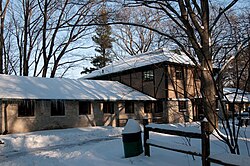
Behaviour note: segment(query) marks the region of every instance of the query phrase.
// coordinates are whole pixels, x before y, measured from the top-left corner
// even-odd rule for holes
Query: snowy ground
[[[34,132],[19,134],[0,135],[0,140],[4,140],[4,144],[0,144],[0,165],[21,166],[31,166],[35,165],[42,166],[44,165],[49,166],[77,165],[100,166],[126,166],[124,165],[147,166],[192,166],[201,165],[201,161],[200,157],[193,157],[185,154],[177,153],[162,149],[151,147],[151,157],[147,157],[142,154],[140,156],[129,158],[124,158],[123,145],[121,135],[123,128],[103,127],[94,127],[92,128],[79,128],[60,130],[51,130]],[[170,143],[187,144],[188,140],[184,138],[166,135],[151,133],[150,137]],[[222,143],[212,136],[211,139],[211,154],[218,154],[228,152],[228,149]],[[246,148],[246,143],[250,147],[250,142],[245,139],[250,138],[250,127],[248,127],[243,129],[242,136],[244,135],[241,146]],[[199,140],[192,139],[191,144],[199,149],[201,145]],[[242,155],[248,155],[247,149],[243,148]],[[195,125],[188,128],[196,127]]]

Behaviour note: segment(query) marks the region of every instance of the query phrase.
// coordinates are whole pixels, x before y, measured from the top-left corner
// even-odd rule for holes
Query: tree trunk
[[[46,52],[46,36],[47,20],[47,6],[48,8],[47,3],[48,5],[47,0],[45,0],[44,5],[43,18],[44,16],[43,20],[44,18],[43,27],[43,40],[42,38],[43,43],[42,41],[43,47],[42,45],[43,55],[44,63],[43,68],[42,77],[46,77],[47,73],[48,65],[49,61],[48,63],[48,58]]]
[[[210,125],[209,128],[210,132],[212,132],[214,128],[218,128],[218,117],[216,110],[216,91],[213,79],[213,75],[212,71],[209,70],[209,66],[212,66],[212,64],[211,60],[202,63],[201,82],[201,93],[203,98],[204,110],[204,114],[207,119],[208,120]],[[210,65],[207,65],[208,64]]]
[[[29,24],[28,26],[29,22],[28,24],[29,18],[29,1],[26,1],[25,4],[24,19],[24,43],[23,48],[24,46],[23,51],[23,76],[28,76],[28,62],[27,53],[28,37],[28,28]]]
[[[4,33],[3,35],[4,29],[4,18],[2,16],[3,11],[2,6],[2,0],[0,2],[0,7],[1,19],[1,23],[0,38],[0,74],[3,74],[3,56],[4,42],[4,36],[3,38]]]

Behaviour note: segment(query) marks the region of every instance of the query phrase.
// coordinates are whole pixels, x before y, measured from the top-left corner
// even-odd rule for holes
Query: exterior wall
[[[143,81],[143,85],[142,86],[143,92],[149,95],[154,97],[155,95],[155,90],[154,92],[155,88],[155,83],[152,79],[152,81]]]
[[[130,74],[124,74],[126,75],[121,75],[121,82],[125,84],[126,85],[130,86],[131,82],[130,78]]]
[[[3,126],[3,119],[2,114],[3,116],[2,107],[2,102],[0,99],[0,133],[3,133],[4,129],[2,128]]]
[[[182,80],[178,80],[176,77],[176,73],[175,68],[177,66],[171,65],[169,65],[167,69],[168,73],[168,97],[171,98],[193,98],[197,96],[197,92],[200,86],[200,81],[194,79],[194,69],[189,67],[182,67],[183,69],[183,74],[184,78]]]
[[[168,66],[167,69],[167,82],[168,86],[167,84],[168,92],[168,98],[177,98],[176,93],[177,92],[176,87],[177,85],[175,79],[176,81],[175,72],[175,68],[173,67]]]
[[[77,127],[100,126],[115,126],[119,125],[119,122],[123,122],[118,119],[122,119],[125,124],[128,118],[138,119],[142,119],[146,116],[144,113],[144,102],[134,102],[134,113],[128,114],[125,113],[125,102],[114,102],[114,114],[107,113],[103,113],[103,102],[91,102],[91,114],[87,115],[79,115],[79,108],[78,110],[79,102],[77,101],[64,101],[65,105],[65,116],[51,116],[51,102],[48,100],[44,101],[40,100],[35,102],[35,107],[34,116],[26,117],[18,117],[18,101],[12,101],[6,102],[2,104],[2,109],[0,117],[1,122],[0,130],[1,128],[1,133],[6,130],[10,133],[26,132],[39,130],[56,129]],[[151,113],[147,115],[151,117]],[[5,120],[5,114],[7,118]]]
[[[191,122],[192,120],[193,115],[192,114],[192,106],[191,101],[187,101],[187,108],[185,112],[181,111],[179,111],[178,105],[178,101],[168,101],[168,113],[167,111],[168,115],[169,123],[178,123]]]
[[[155,76],[155,97],[158,98],[164,98],[168,97],[166,95],[167,90],[165,84],[166,79],[165,70],[162,66],[161,68],[157,68],[154,70]]]
[[[121,79],[120,76],[114,76],[113,78],[112,76],[110,80],[115,81],[119,81],[120,83]]]
[[[137,90],[142,91],[142,72],[133,72],[135,73],[131,73],[131,87],[132,87]]]
[[[168,65],[167,69],[168,73],[168,107],[169,111],[168,112],[169,122],[184,122],[185,120],[184,118],[188,116],[190,120],[198,120],[198,116],[199,114],[198,112],[200,105],[196,105],[196,103],[190,100],[195,101],[194,99],[198,97],[199,97],[200,81],[197,79],[195,79],[195,73],[194,68],[185,66],[182,66],[183,72],[183,79],[179,80],[176,77],[176,67],[180,67],[181,66],[172,65]],[[182,100],[184,99],[188,99],[188,111],[186,112],[179,112],[178,107],[178,101],[174,102],[170,100]]]
[[[142,119],[145,117],[152,118],[152,113],[144,113],[144,103],[140,102],[134,102],[134,113],[125,113],[125,103],[123,102],[119,102],[121,103],[118,103],[117,107],[118,112],[118,116],[117,121],[119,121],[119,126],[124,126],[127,121],[127,119],[135,119],[142,123]]]
[[[18,104],[15,102],[10,103],[6,104],[2,104],[2,110],[6,105],[7,119],[7,124],[3,123],[3,129],[5,125],[7,125],[7,129],[9,133],[21,132],[25,132],[38,130],[55,129],[75,127],[79,127],[94,126],[95,122],[93,114],[89,115],[79,115],[78,108],[78,101],[65,101],[65,115],[63,116],[51,116],[51,105],[50,101],[36,101],[35,104],[35,114],[34,116],[22,117],[18,117]]]
[[[132,87],[133,88],[142,92],[153,97],[160,98],[164,98],[166,97],[165,78],[165,74],[164,67],[160,66],[161,67],[156,67],[154,66],[152,70],[154,71],[154,80],[148,81],[143,81],[143,71],[147,70],[151,70],[150,66],[149,68],[142,69],[139,71],[131,71],[131,73],[130,74],[124,73],[126,74],[120,73],[119,76],[110,74],[110,80],[115,80]],[[102,79],[105,79],[101,77],[99,77]]]
[[[198,115],[199,109],[198,110],[199,105],[195,105],[195,102],[192,103],[190,100],[195,100],[193,99],[199,97],[200,81],[199,79],[195,79],[195,68],[190,66],[178,64],[168,63],[163,63],[161,64],[147,66],[140,68],[134,69],[130,71],[126,71],[126,73],[120,72],[122,73],[110,74],[108,77],[112,80],[120,80],[120,82],[130,86],[133,88],[153,97],[157,98],[159,100],[163,101],[163,113],[159,113],[149,116],[153,116],[159,118],[161,117],[161,122],[173,123],[176,122],[184,122],[184,116],[188,115],[190,119],[194,119],[194,115]],[[182,111],[180,114],[178,105],[171,100],[178,100],[189,99],[188,104],[188,111],[183,113]],[[143,81],[143,72],[149,70],[154,70],[154,80],[147,81]],[[176,68],[181,68],[183,72],[183,79],[176,79]],[[101,76],[100,78],[105,79]]]

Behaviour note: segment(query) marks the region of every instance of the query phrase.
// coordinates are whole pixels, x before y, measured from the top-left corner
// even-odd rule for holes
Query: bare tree
[[[81,38],[90,33],[89,27],[85,26],[76,26],[84,23],[89,23],[93,21],[93,12],[92,8],[96,5],[93,1],[87,1],[82,3],[78,5],[67,0],[61,2],[55,1],[55,4],[51,4],[51,2],[44,1],[44,3],[40,3],[39,7],[43,14],[43,34],[42,41],[43,45],[42,48],[43,62],[44,60],[43,68],[41,69],[43,78],[47,76],[50,62],[52,61],[50,77],[54,77],[59,66],[65,64],[60,62],[64,56],[64,55],[77,49],[82,49],[86,48],[80,45],[82,44],[74,44],[81,40]],[[56,12],[52,13],[50,11],[53,6],[57,6]],[[74,26],[68,27],[63,27],[69,23],[70,23]],[[61,36],[60,40],[57,39]]]
[[[165,44],[163,44],[164,41],[158,34],[151,30],[146,29],[138,26],[126,25],[115,25],[113,29],[113,33],[116,39],[115,42],[118,46],[122,50],[130,55],[136,55],[140,53],[148,52],[161,47]],[[163,27],[164,26],[161,22],[161,15],[160,15],[154,11],[142,6],[140,6],[135,10],[131,8],[126,8],[119,10],[116,14],[116,18],[114,18],[118,21],[126,22],[130,22],[140,24],[146,24],[153,28],[159,27]]]
[[[7,10],[9,4],[9,0],[5,1],[5,3],[1,0],[0,3],[0,16],[1,16],[0,20],[1,18],[0,25],[1,23],[0,28],[0,74],[3,74],[4,73],[3,68],[4,51],[4,28],[5,18]]]
[[[172,26],[166,30],[163,30],[157,27],[152,27],[146,24],[133,22],[128,23],[120,22],[110,23],[113,24],[122,24],[138,26],[154,31],[170,40],[183,52],[191,59],[196,66],[200,74],[201,86],[199,90],[202,96],[205,117],[207,118],[210,123],[210,131],[216,130],[221,138],[228,146],[232,153],[239,153],[239,149],[237,143],[237,132],[235,132],[235,127],[231,128],[228,120],[223,123],[227,136],[225,137],[217,130],[218,126],[218,118],[221,118],[216,111],[216,106],[217,96],[222,102],[223,96],[220,81],[215,78],[220,78],[223,71],[230,61],[240,55],[241,51],[246,48],[250,37],[244,33],[237,33],[243,30],[233,29],[237,26],[231,26],[233,21],[232,19],[228,19],[227,13],[235,6],[238,0],[233,0],[224,5],[206,0],[201,1],[191,0],[150,1],[143,0],[135,1],[130,0],[125,2],[127,6],[138,9],[137,8],[141,6],[144,6],[156,11],[165,17],[161,19],[172,22]],[[215,77],[216,74],[213,69],[214,61],[218,59],[222,60],[219,68],[221,68],[218,77]],[[224,25],[229,29],[219,29],[220,25]],[[228,48],[222,47],[227,44]],[[213,14],[209,13],[212,9]],[[223,112],[226,114],[224,107]],[[225,54],[221,54],[223,50]],[[245,26],[239,26],[242,28]]]
[[[62,1],[48,0],[21,0],[11,3],[9,23],[15,27],[8,30],[12,33],[9,33],[9,39],[11,35],[15,37],[13,40],[17,43],[12,45],[13,49],[19,48],[15,51],[11,51],[16,55],[19,55],[19,69],[15,68],[15,72],[25,76],[31,75],[36,76],[51,77],[55,77],[58,70],[68,70],[76,65],[73,64],[79,63],[85,59],[84,55],[80,56],[71,56],[84,49],[89,48],[89,46],[84,46],[85,41],[93,31],[89,26],[80,26],[84,23],[87,24],[92,22],[95,16],[95,9],[98,9],[99,1],[74,1],[66,0]],[[69,27],[66,26],[70,24],[73,25]]]

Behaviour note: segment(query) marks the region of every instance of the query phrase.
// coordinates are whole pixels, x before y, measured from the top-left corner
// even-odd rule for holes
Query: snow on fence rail
[[[145,156],[150,156],[150,146],[154,146],[156,147],[174,151],[182,153],[190,154],[191,155],[200,156],[202,159],[202,165],[205,166],[210,166],[211,162],[223,165],[236,166],[244,166],[249,164],[250,162],[250,157],[245,157],[238,155],[229,154],[219,155],[210,155],[210,149],[209,130],[209,126],[208,122],[203,121],[201,124],[201,130],[190,130],[184,127],[183,128],[183,129],[173,127],[168,125],[148,123],[148,119],[143,119],[144,133],[144,150]],[[191,146],[176,144],[170,144],[149,138],[149,133],[150,131],[155,132],[166,134],[174,135],[191,138],[201,139],[201,147],[202,145],[201,151],[195,147]]]

